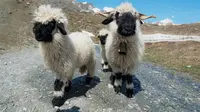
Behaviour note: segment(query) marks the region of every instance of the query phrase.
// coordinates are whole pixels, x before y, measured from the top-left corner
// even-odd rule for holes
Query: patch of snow
[[[94,34],[84,30],[82,30],[82,33],[88,34],[90,37],[95,37],[95,35]]]
[[[115,9],[111,7],[105,7],[104,6],[103,11],[108,12],[113,11]]]
[[[87,4],[87,2],[82,2],[82,4]]]
[[[92,9],[96,14],[96,12],[100,12],[101,10],[98,8],[94,8]]]
[[[172,42],[187,41],[196,41],[200,42],[200,36],[192,36],[178,35],[171,35],[161,34],[157,33],[159,34],[153,34],[143,35],[143,38],[145,42],[152,42],[150,43],[157,42],[161,42],[165,41]]]

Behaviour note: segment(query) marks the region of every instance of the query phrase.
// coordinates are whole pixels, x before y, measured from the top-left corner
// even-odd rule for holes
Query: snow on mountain
[[[108,12],[112,11],[113,10],[115,9],[111,7],[105,7],[104,6],[103,11]]]
[[[87,2],[82,2],[82,4],[87,4]]]
[[[97,13],[95,12],[99,12],[102,11],[98,8],[93,8],[93,10],[92,8],[93,12]]]

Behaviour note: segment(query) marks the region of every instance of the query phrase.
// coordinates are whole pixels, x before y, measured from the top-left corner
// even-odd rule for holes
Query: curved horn
[[[139,16],[140,20],[143,20],[151,18],[156,18],[156,16],[154,15],[148,16],[144,14],[140,13],[139,12]]]
[[[109,12],[97,12],[96,15],[100,15],[104,17],[108,17],[109,16]]]

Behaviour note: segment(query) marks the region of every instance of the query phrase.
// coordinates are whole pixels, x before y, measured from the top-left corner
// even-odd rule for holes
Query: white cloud
[[[165,19],[157,22],[154,22],[159,25],[175,25],[173,21],[174,20],[172,20],[168,18]]]
[[[105,12],[109,12],[113,10],[115,8],[109,7],[104,7],[103,9]]]
[[[175,16],[171,16],[171,18],[175,18]]]
[[[94,8],[92,9],[96,14],[96,12],[100,12],[101,10],[98,8]]]

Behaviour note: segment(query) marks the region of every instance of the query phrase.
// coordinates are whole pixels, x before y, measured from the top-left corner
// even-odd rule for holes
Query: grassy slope
[[[195,77],[196,78],[200,79],[200,43],[198,42],[180,42],[176,43],[162,42],[163,43],[146,44],[146,51],[145,60],[146,60],[159,64],[161,64],[171,69],[174,69],[180,71],[189,73]]]

